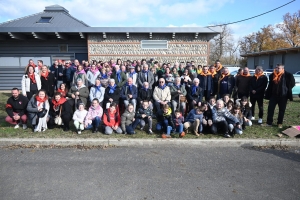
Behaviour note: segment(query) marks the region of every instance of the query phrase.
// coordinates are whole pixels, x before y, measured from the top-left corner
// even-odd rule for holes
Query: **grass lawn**
[[[153,129],[155,134],[151,135],[147,134],[143,131],[136,129],[137,134],[133,135],[114,134],[109,136],[101,133],[93,134],[90,130],[84,131],[81,135],[77,135],[77,134],[73,125],[71,125],[71,131],[67,132],[63,132],[61,128],[57,128],[40,133],[33,133],[31,128],[24,130],[21,128],[15,130],[12,126],[5,122],[6,113],[5,106],[7,99],[11,96],[10,93],[0,93],[0,137],[3,138],[121,138],[160,138],[162,132],[155,132],[155,119],[153,125]],[[273,127],[262,127],[257,124],[257,120],[253,121],[253,127],[247,127],[242,135],[236,135],[235,138],[263,138],[274,139],[279,137],[276,135],[290,126],[300,124],[300,120],[299,116],[300,112],[300,98],[295,98],[293,102],[288,102],[286,111],[284,119],[283,128],[281,129],[274,125]],[[205,135],[198,137],[192,134],[188,134],[182,139],[189,138],[199,138],[203,139],[214,138],[223,138],[222,135],[218,135],[208,134],[204,133]],[[266,120],[266,114],[268,103],[266,100],[264,103],[265,114],[263,120],[264,123]],[[276,108],[274,117],[274,121],[276,124],[278,110]],[[256,110],[256,118],[258,118],[258,107]],[[178,138],[178,135],[173,135],[174,138]],[[283,138],[288,138],[287,136],[283,135]]]

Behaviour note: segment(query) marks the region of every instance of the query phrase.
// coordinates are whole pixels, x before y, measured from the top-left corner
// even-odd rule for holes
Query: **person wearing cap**
[[[96,98],[99,102],[102,107],[103,105],[104,96],[105,92],[105,88],[103,87],[102,87],[100,78],[97,78],[95,81],[94,85],[90,88],[89,99],[90,97],[90,102],[92,102],[92,100]]]
[[[152,89],[152,86],[154,82],[154,77],[147,64],[145,64],[143,65],[143,69],[140,73],[139,71],[138,78],[138,86],[139,88],[142,87],[144,82],[148,82],[149,84],[149,88]]]
[[[122,87],[121,92],[121,98],[124,102],[126,109],[128,106],[130,102],[134,107],[134,112],[136,111],[136,107],[137,101],[136,102],[137,96],[137,87],[131,82],[133,82],[132,78],[128,78],[127,83]]]
[[[64,74],[63,70],[64,70],[61,64],[60,65],[58,60],[56,60],[52,66],[51,66],[49,70],[50,70],[50,72],[54,75],[55,79],[55,90],[57,90],[58,89],[60,84],[63,83],[63,72]]]
[[[137,83],[137,79],[138,75],[135,71],[135,67],[133,66],[129,66],[129,72],[125,75],[127,75],[127,78],[132,78],[132,84],[137,87],[138,86]]]

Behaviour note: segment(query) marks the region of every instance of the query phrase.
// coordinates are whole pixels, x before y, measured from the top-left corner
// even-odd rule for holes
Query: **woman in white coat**
[[[45,90],[39,90],[37,94],[32,97],[28,103],[27,108],[28,113],[28,117],[31,122],[34,132],[39,132],[44,131],[48,128],[47,125],[47,121],[49,120],[48,116],[50,105],[48,99],[48,97]]]
[[[29,100],[31,99],[33,95],[37,93],[37,91],[41,89],[41,81],[40,76],[36,73],[34,71],[34,67],[32,66],[28,66],[26,73],[23,75],[21,84],[22,86],[22,94],[28,98]]]

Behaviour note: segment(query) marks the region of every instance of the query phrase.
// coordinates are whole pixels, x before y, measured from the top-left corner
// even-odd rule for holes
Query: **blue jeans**
[[[135,119],[135,121],[129,125],[127,127],[126,125],[126,130],[127,134],[134,134],[134,131],[136,127],[140,122],[140,119]]]
[[[170,125],[169,127],[168,120],[164,120],[163,122],[158,122],[156,125],[156,130],[160,131],[161,130],[164,128],[165,129],[164,132],[166,132],[168,136],[169,135],[170,135],[172,128]]]
[[[179,125],[175,125],[176,131],[176,132],[180,133],[179,134],[183,132],[183,125],[181,122]]]
[[[98,128],[101,122],[101,118],[97,116],[98,117],[96,117],[92,120],[92,124],[89,124],[87,128],[85,129],[89,129],[96,128],[94,129]]]

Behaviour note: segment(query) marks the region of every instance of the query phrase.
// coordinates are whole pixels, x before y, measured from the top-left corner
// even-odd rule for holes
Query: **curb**
[[[114,138],[104,139],[71,139],[65,138],[55,139],[33,138],[2,138],[0,141],[0,147],[3,147],[15,145],[45,145],[70,146],[76,145],[89,146],[106,146],[129,147],[160,147],[164,146],[183,147],[240,147],[265,146],[269,146],[276,145],[283,146],[300,147],[300,140],[294,139],[277,140],[275,139],[118,139]]]

